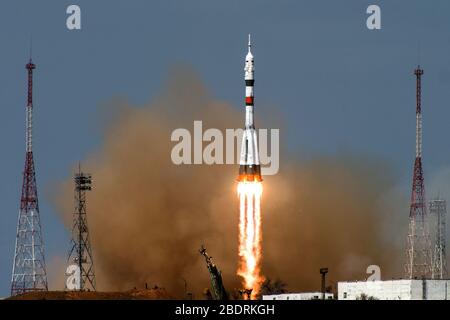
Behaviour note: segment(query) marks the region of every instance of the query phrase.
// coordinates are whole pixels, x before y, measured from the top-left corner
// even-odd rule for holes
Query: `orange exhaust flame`
[[[261,215],[260,202],[263,188],[261,182],[257,181],[240,181],[237,188],[240,204],[239,237],[239,252],[240,260],[237,274],[243,278],[244,289],[252,289],[251,300],[259,293],[261,284],[264,279],[260,273],[261,269],[260,265],[262,256],[262,251],[261,244],[262,240],[261,227]]]

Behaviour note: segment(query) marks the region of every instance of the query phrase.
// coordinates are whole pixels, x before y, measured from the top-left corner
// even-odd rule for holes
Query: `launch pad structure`
[[[202,245],[199,252],[205,259],[210,276],[213,295],[215,300],[228,300],[228,295],[223,284],[222,275],[220,271],[217,267],[213,262],[211,258],[206,251],[206,248]]]

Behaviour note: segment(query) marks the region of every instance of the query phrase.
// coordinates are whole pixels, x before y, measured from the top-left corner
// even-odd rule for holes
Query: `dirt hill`
[[[30,292],[7,298],[9,300],[169,300],[175,298],[171,296],[164,289],[160,288],[155,288],[153,289],[145,289],[143,290],[135,289],[123,292],[104,292],[84,291],[80,292],[76,291],[44,291]]]

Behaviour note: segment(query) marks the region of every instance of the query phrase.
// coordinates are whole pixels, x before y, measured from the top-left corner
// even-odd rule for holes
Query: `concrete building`
[[[363,297],[366,299],[373,298],[381,300],[450,300],[450,295],[449,291],[450,287],[450,280],[391,280],[387,281],[338,282],[338,300],[357,300]]]
[[[263,300],[317,300],[322,298],[322,293],[320,292],[308,292],[304,293],[290,293],[286,294],[270,295],[263,295]],[[325,299],[330,300],[328,299],[333,299],[334,295],[331,293],[325,293]]]

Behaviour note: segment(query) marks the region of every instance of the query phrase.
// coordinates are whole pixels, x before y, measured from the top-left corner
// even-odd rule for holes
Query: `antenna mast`
[[[79,166],[78,174],[77,172],[74,177],[75,187],[75,208],[73,216],[73,224],[71,246],[68,258],[68,262],[76,265],[79,276],[79,282],[75,284],[74,288],[79,291],[90,290],[96,291],[96,285],[93,258],[92,249],[90,242],[87,218],[86,201],[86,191],[90,191],[92,188],[92,175],[81,172],[81,166]],[[67,282],[66,284],[66,289],[73,289],[71,288],[67,288]]]
[[[409,229],[406,254],[407,258],[405,266],[405,277],[409,279],[422,278],[432,278],[432,264],[431,244],[428,223],[428,217],[425,198],[424,178],[422,164],[422,129],[421,78],[424,72],[419,66],[414,72],[416,79],[416,150],[414,167],[412,184],[412,188],[409,220]]]
[[[43,242],[40,219],[37,190],[35,170],[32,147],[32,123],[33,101],[33,71],[36,67],[30,56],[30,61],[25,65],[28,72],[28,88],[26,112],[26,153],[19,214],[14,259],[12,272],[11,291],[11,295],[15,295],[31,291],[47,291],[48,289]]]

